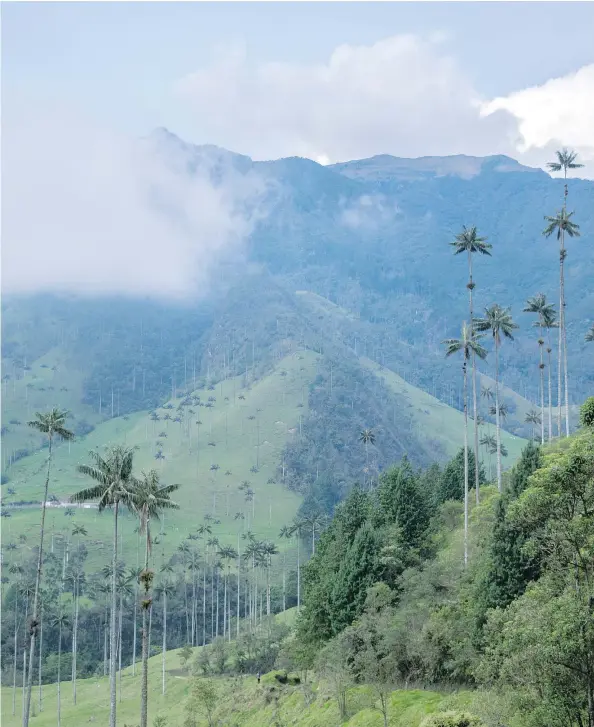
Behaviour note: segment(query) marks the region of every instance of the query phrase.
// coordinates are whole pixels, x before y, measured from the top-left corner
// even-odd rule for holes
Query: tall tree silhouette
[[[443,343],[446,347],[446,358],[457,353],[462,353],[463,389],[464,421],[464,563],[466,567],[468,560],[468,553],[469,479],[468,442],[468,427],[467,364],[474,354],[481,359],[486,358],[487,353],[480,343],[482,336],[477,334],[471,326],[464,321],[459,339],[446,339]],[[478,460],[478,451],[474,451],[475,460]]]
[[[473,303],[473,291],[475,287],[472,269],[472,255],[477,253],[481,255],[491,256],[492,245],[487,242],[487,238],[478,236],[476,225],[469,228],[465,226],[450,244],[454,249],[454,255],[467,254],[469,280],[466,286],[469,294],[469,317],[470,325],[473,325],[474,316]],[[476,357],[473,351],[471,355],[472,379],[473,413],[474,447],[475,456],[474,461],[474,474],[476,502],[479,503],[479,477],[478,438],[477,405]]]
[[[148,669],[149,647],[149,624],[152,605],[151,590],[154,574],[149,568],[149,558],[152,547],[152,541],[150,525],[153,520],[159,520],[161,514],[170,509],[178,509],[179,505],[171,500],[171,495],[180,488],[180,484],[160,485],[158,472],[151,469],[148,473],[142,472],[141,477],[137,483],[134,501],[134,508],[140,520],[140,532],[145,535],[145,558],[144,569],[140,577],[142,582],[144,593],[142,604],[142,663],[140,727],[147,727],[148,709]]]
[[[545,369],[543,349],[545,344],[544,335],[544,331],[546,322],[554,312],[553,306],[546,301],[546,297],[543,293],[539,293],[533,297],[528,299],[524,311],[525,312],[537,314],[538,318],[534,325],[538,327],[540,335],[538,339],[539,349],[539,385],[541,416],[540,415],[541,438],[541,444],[544,444],[545,439],[544,418],[545,420],[544,403],[544,367]]]
[[[120,507],[133,508],[136,483],[132,473],[134,449],[118,445],[108,448],[106,456],[102,457],[98,452],[91,450],[89,454],[92,464],[78,465],[77,470],[97,483],[93,486],[82,490],[71,497],[71,502],[82,503],[94,500],[98,500],[98,512],[102,512],[107,508],[112,509],[114,526],[111,572],[110,654],[110,727],[116,727],[116,661],[117,657],[116,638],[117,592],[118,519]]]
[[[544,217],[549,224],[543,233],[547,238],[556,231],[560,246],[559,326],[558,349],[558,432],[561,437],[562,401],[561,382],[563,377],[565,408],[565,420],[566,436],[569,436],[568,370],[567,369],[565,292],[564,263],[566,258],[565,239],[565,232],[571,237],[579,236],[579,226],[574,223],[570,219],[574,212],[567,214],[567,201],[568,193],[567,174],[569,170],[580,168],[584,165],[577,162],[577,153],[564,148],[556,153],[557,159],[547,165],[551,172],[563,172],[564,178],[564,185],[563,206],[561,212],[555,217]]]
[[[29,661],[23,719],[23,727],[28,727],[29,723],[34,659],[36,639],[39,625],[39,609],[40,605],[39,598],[43,560],[43,547],[44,541],[46,509],[53,450],[53,443],[55,436],[69,442],[74,438],[73,432],[66,428],[66,422],[69,412],[55,408],[46,413],[37,412],[34,419],[28,422],[28,426],[46,435],[48,439],[48,459],[42,506],[40,532],[40,538],[32,614],[29,630],[30,635],[29,654]]]
[[[490,332],[493,338],[495,347],[495,407],[497,454],[497,483],[499,492],[502,492],[501,461],[501,444],[500,421],[501,409],[499,399],[499,352],[502,341],[502,337],[513,340],[513,330],[519,328],[513,321],[509,307],[505,309],[497,304],[493,304],[485,309],[484,317],[475,321],[476,329],[481,332]]]

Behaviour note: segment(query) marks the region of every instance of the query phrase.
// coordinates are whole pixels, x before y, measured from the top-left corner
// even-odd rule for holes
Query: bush
[[[580,412],[580,422],[583,427],[594,427],[594,397],[589,397],[582,406]]]
[[[421,727],[483,727],[484,723],[477,717],[467,713],[457,712],[442,712],[428,717],[421,723]]]

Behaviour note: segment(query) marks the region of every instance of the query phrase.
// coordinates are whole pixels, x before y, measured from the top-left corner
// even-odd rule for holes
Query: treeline
[[[416,473],[406,459],[381,476],[378,488],[371,493],[356,489],[337,507],[335,516],[321,537],[313,557],[303,570],[304,599],[295,642],[288,649],[292,668],[316,667],[329,677],[343,715],[347,715],[346,689],[359,682],[374,686],[380,708],[387,716],[389,691],[408,685],[491,688],[501,724],[519,715],[532,727],[585,727],[594,724],[594,401],[591,397],[582,408],[582,429],[562,444],[545,450],[531,441],[506,479],[503,496],[492,495],[473,511],[468,566],[462,561],[459,525],[461,490],[452,500],[443,475],[435,468]],[[318,656],[321,641],[327,645]]]

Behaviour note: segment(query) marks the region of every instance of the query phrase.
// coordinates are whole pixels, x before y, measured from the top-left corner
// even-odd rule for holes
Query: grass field
[[[295,687],[278,685],[273,674],[264,675],[259,686],[254,675],[239,677],[215,677],[214,682],[220,699],[216,716],[218,725],[241,727],[271,727],[290,725],[297,727],[334,727],[345,723],[349,727],[380,727],[383,723],[380,713],[373,708],[374,694],[369,687],[359,687],[349,690],[347,701],[350,719],[341,723],[336,701],[327,686],[315,681]],[[191,674],[181,668],[180,649],[166,652],[166,694],[162,695],[162,657],[158,655],[149,659],[149,725],[154,725],[158,716],[165,719],[161,727],[183,727],[186,703],[191,683]],[[82,727],[88,723],[97,727],[107,727],[109,720],[109,677],[96,677],[77,681],[77,705],[73,704],[71,682],[61,682],[61,727]],[[470,694],[444,695],[430,690],[394,690],[390,700],[390,727],[418,727],[425,715],[463,705],[469,701]],[[139,720],[140,696],[140,663],[134,676],[130,666],[122,671],[121,691],[118,695],[118,724],[124,727],[137,727]],[[32,699],[34,714],[30,724],[39,727],[54,727],[57,723],[57,683],[42,686],[42,712],[39,711],[39,691],[35,688]],[[15,715],[12,714],[13,690],[9,687],[2,687],[2,727],[20,727],[22,719],[22,691],[17,687],[15,695]],[[198,726],[207,725],[206,718],[198,714]]]

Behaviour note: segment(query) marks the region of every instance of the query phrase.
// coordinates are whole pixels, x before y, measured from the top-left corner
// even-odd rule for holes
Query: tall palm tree
[[[323,512],[317,511],[319,512],[314,512],[305,518],[304,519],[304,525],[308,527],[311,531],[312,537],[312,555],[315,555],[315,547],[316,539],[315,541],[316,530],[324,526],[327,520],[326,516]]]
[[[544,328],[547,332],[547,359],[548,379],[547,383],[548,395],[548,437],[550,443],[553,437],[552,397],[552,347],[550,337],[550,329],[558,327],[557,314],[552,303],[549,311],[548,309],[544,316]]]
[[[283,572],[282,576],[283,582],[283,611],[286,611],[286,546],[283,549]],[[291,537],[291,530],[289,526],[285,525],[281,528],[279,533],[279,537],[285,541],[289,540]]]
[[[42,506],[39,547],[32,615],[30,626],[29,662],[25,702],[25,707],[23,715],[23,727],[28,727],[29,723],[35,645],[39,623],[39,596],[43,559],[43,549],[45,526],[46,507],[51,469],[54,437],[58,437],[66,441],[71,441],[74,437],[73,432],[66,428],[66,420],[69,415],[68,411],[55,408],[46,413],[36,412],[35,419],[28,422],[28,426],[46,435],[48,439],[48,459]]]
[[[80,584],[82,579],[84,579],[84,569],[77,564],[70,570],[70,575],[73,585],[74,615],[73,620],[72,645],[72,675],[73,697],[73,702],[76,706],[76,687],[77,665],[78,629],[80,592]],[[80,540],[81,536],[86,536],[88,533],[85,527],[77,524],[73,524],[72,531],[72,535],[78,537],[78,544],[77,549],[80,550]]]
[[[203,586],[202,631],[202,646],[205,646],[206,642],[206,586],[207,564],[207,540],[206,536],[212,534],[212,527],[208,524],[201,524],[197,529],[197,533],[203,540]]]
[[[468,262],[469,280],[467,287],[469,294],[469,318],[471,325],[474,319],[473,302],[473,291],[475,287],[472,271],[472,254],[477,253],[482,255],[491,256],[492,245],[486,242],[487,238],[478,236],[476,225],[469,228],[465,226],[450,244],[454,249],[454,255],[466,253]],[[475,491],[477,505],[479,501],[479,473],[478,444],[477,401],[476,366],[476,358],[473,352],[471,356],[472,380],[473,410],[474,442],[474,449],[475,453],[474,466]]]
[[[290,528],[290,534],[296,536],[297,544],[297,609],[300,610],[301,597],[301,591],[300,584],[301,579],[300,566],[300,545],[305,526],[305,524],[302,520],[295,518]]]
[[[536,431],[535,427],[542,424],[542,417],[540,413],[534,409],[531,409],[526,415],[525,422],[532,425],[532,439],[536,439]],[[541,443],[544,443],[544,439],[541,438]]]
[[[162,648],[162,694],[165,694],[166,688],[166,672],[165,668],[166,658],[167,632],[167,597],[175,595],[175,584],[169,580],[165,580],[157,586],[155,590],[158,595],[162,598],[163,606],[163,631],[162,635],[163,639]]]
[[[51,623],[54,628],[58,627],[58,653],[57,676],[57,727],[61,727],[61,665],[62,643],[62,633],[64,628],[67,628],[69,623],[68,617],[60,608],[60,613],[55,616],[51,621]]]
[[[464,421],[464,564],[467,565],[468,559],[468,512],[469,504],[468,500],[469,488],[468,433],[467,429],[468,421],[467,382],[467,364],[473,354],[484,360],[488,354],[479,341],[483,336],[478,335],[471,326],[464,321],[459,339],[447,339],[442,342],[446,347],[446,357],[458,353],[462,353]],[[478,451],[474,451],[475,459],[478,459]]]
[[[501,463],[501,443],[500,420],[499,387],[499,351],[502,341],[502,336],[513,341],[513,331],[519,327],[513,322],[510,308],[505,309],[497,304],[493,304],[486,308],[484,318],[477,319],[475,323],[477,330],[481,332],[490,332],[493,338],[495,347],[495,406],[496,428],[497,456],[497,483],[499,492],[502,492]]]
[[[272,561],[272,556],[278,554],[278,548],[272,541],[266,541],[262,543],[261,552],[264,558],[264,563],[267,577],[266,590],[266,610],[267,616],[270,616],[271,608],[270,576],[270,572]]]
[[[78,471],[94,480],[96,484],[80,491],[71,497],[71,502],[80,503],[97,500],[99,514],[108,508],[113,510],[114,516],[113,545],[111,579],[110,651],[110,727],[116,727],[116,683],[117,651],[116,645],[117,587],[118,518],[120,507],[133,508],[136,486],[136,482],[132,473],[134,449],[119,445],[110,447],[104,457],[92,450],[88,453],[92,463],[78,466]]]
[[[569,436],[568,374],[567,369],[566,335],[565,324],[565,293],[564,264],[567,253],[565,247],[565,233],[570,237],[580,237],[579,226],[570,219],[575,212],[567,213],[565,199],[563,209],[554,217],[545,216],[548,225],[543,232],[544,237],[549,237],[555,233],[560,243],[560,293],[559,308],[558,369],[558,432],[561,437],[562,427],[561,423],[562,395],[562,377],[565,390],[565,414],[566,436]],[[567,184],[564,189],[567,193]]]
[[[368,462],[369,458],[368,453],[368,446],[369,444],[373,445],[375,442],[375,435],[372,429],[368,428],[362,430],[359,436],[359,441],[363,443],[365,447],[366,461],[366,474],[369,466]]]
[[[533,313],[537,314],[538,318],[534,325],[540,329],[540,335],[538,340],[539,348],[539,367],[540,379],[539,383],[540,391],[540,399],[541,415],[540,419],[541,433],[541,444],[544,444],[545,436],[544,431],[544,370],[545,366],[543,358],[544,334],[545,322],[554,312],[554,307],[546,301],[546,297],[543,293],[539,293],[535,296],[528,299],[524,312]]]
[[[488,455],[489,478],[492,478],[491,454],[497,450],[496,438],[491,434],[487,434],[482,437],[480,441],[480,445],[486,448]]]
[[[225,638],[228,628],[230,636],[231,632],[230,613],[230,599],[228,599],[228,580],[230,563],[237,558],[237,552],[233,547],[225,546],[220,548],[218,554],[220,559],[224,562],[226,566],[223,570],[224,592],[224,598],[223,609],[224,613],[223,626],[223,638]],[[229,607],[229,618],[227,614]]]
[[[152,603],[150,592],[154,574],[149,568],[149,558],[152,547],[152,542],[150,526],[151,520],[159,520],[160,515],[166,510],[179,508],[178,504],[171,500],[171,494],[180,488],[179,484],[161,485],[159,481],[159,475],[155,470],[151,470],[147,473],[141,472],[141,479],[137,482],[134,500],[134,508],[140,520],[140,530],[146,540],[144,569],[140,577],[142,582],[144,593],[142,604],[142,662],[140,727],[148,727],[148,669],[149,647],[149,620]]]

